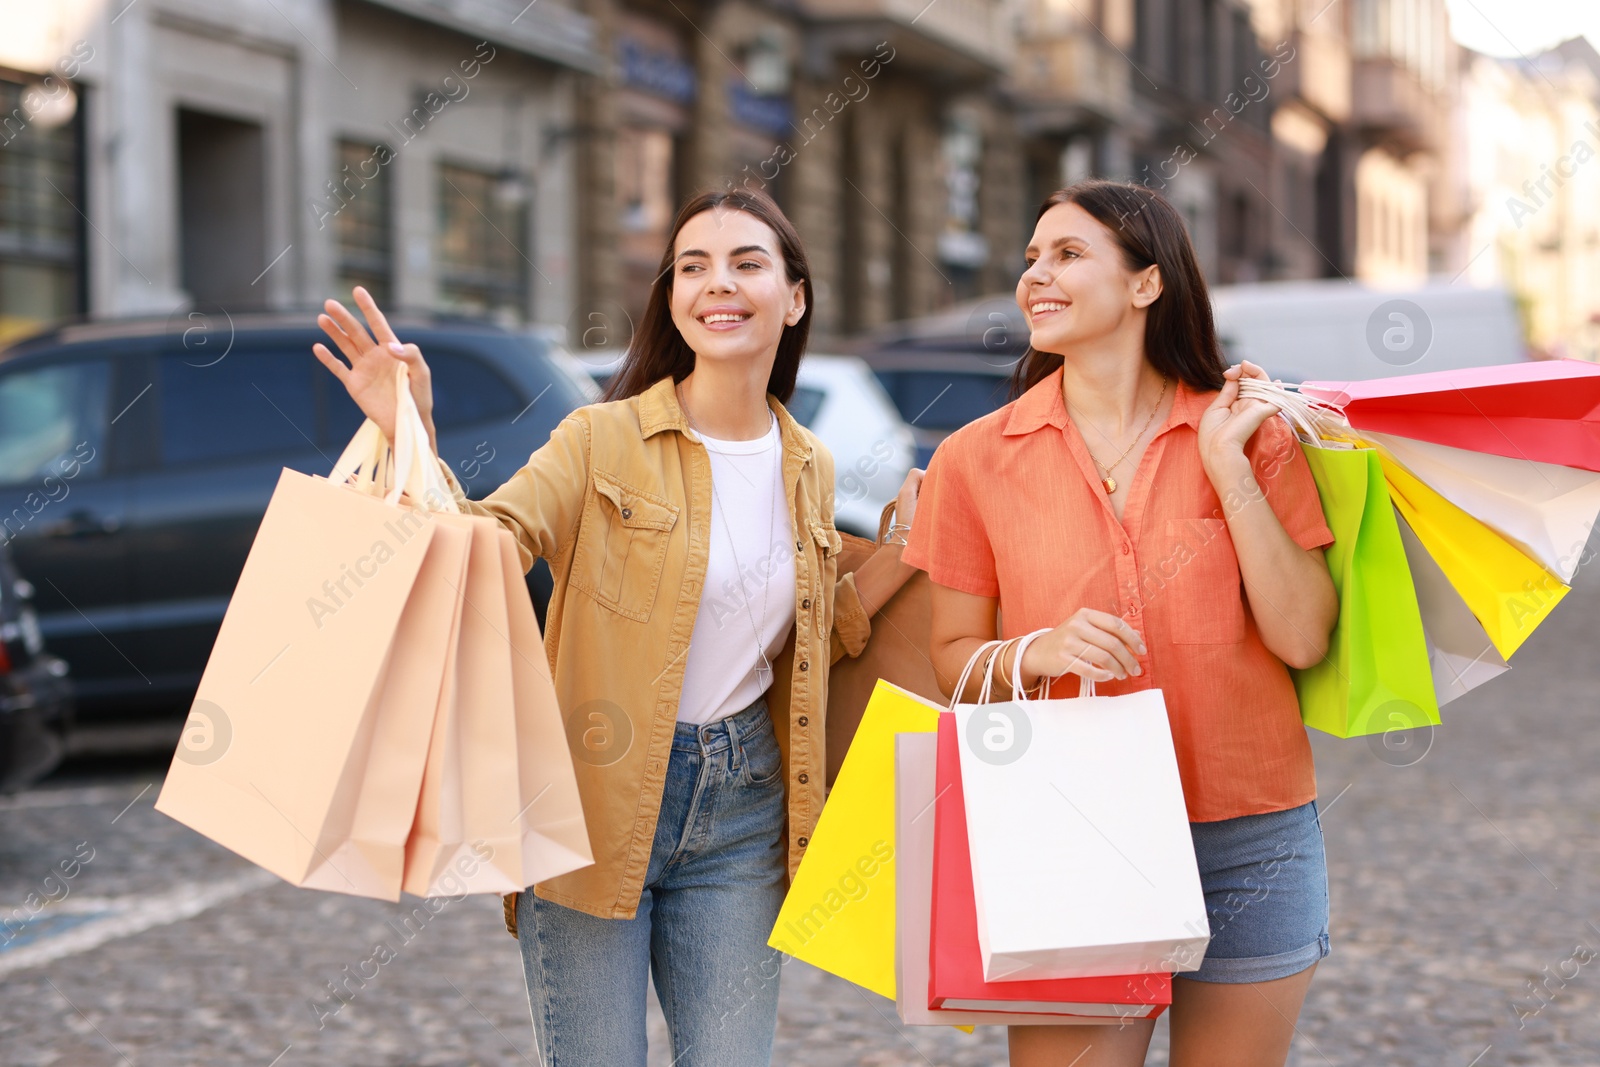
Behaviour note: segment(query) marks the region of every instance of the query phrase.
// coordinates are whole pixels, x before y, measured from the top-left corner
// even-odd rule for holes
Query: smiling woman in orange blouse
[[[1003,693],[1020,635],[1045,631],[1024,650],[1020,677],[1030,688],[1053,676],[1052,698],[1076,695],[1079,676],[1095,681],[1103,695],[1160,687],[1168,707],[1212,935],[1202,967],[1175,980],[1170,1020],[1174,1066],[1282,1067],[1316,963],[1329,951],[1327,881],[1311,753],[1288,668],[1310,666],[1324,657],[1338,605],[1321,549],[1332,542],[1306,461],[1273,407],[1239,397],[1239,378],[1266,376],[1248,363],[1226,369],[1215,335],[1206,287],[1181,217],[1162,196],[1142,186],[1090,180],[1051,195],[1040,208],[1016,296],[1031,328],[1030,348],[1016,370],[1011,404],[954,432],[937,450],[927,470],[904,561],[927,571],[933,584],[931,653],[940,678],[953,680],[981,642],[1006,637],[994,674]],[[1010,1028],[1013,1067],[1121,1067],[1143,1063],[1154,1023]],[[976,699],[976,677],[962,700]]]

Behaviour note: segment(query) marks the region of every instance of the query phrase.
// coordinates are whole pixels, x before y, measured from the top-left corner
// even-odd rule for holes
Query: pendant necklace
[[[750,610],[749,596],[743,596],[745,611],[752,630],[758,655],[755,671],[759,683],[764,691],[770,686],[773,678],[773,667],[764,649],[759,629]],[[738,559],[734,542],[735,538],[724,509],[720,505],[720,501],[713,476],[712,485],[714,511],[721,515],[738,576],[740,592],[744,591],[745,573]],[[691,426],[701,437],[705,436],[696,423],[685,404],[680,383],[674,388],[680,407]],[[774,529],[773,510],[769,504],[769,530],[766,544],[771,547]],[[769,582],[763,581],[763,603],[761,618],[765,619]],[[774,450],[781,464],[782,449],[781,438]],[[780,465],[778,475],[781,482],[782,473]]]
[[[1101,480],[1101,485],[1108,496],[1115,493],[1118,484],[1112,475],[1112,471],[1121,464],[1139,443],[1149,428],[1164,399],[1169,381],[1163,377],[1163,385],[1157,401],[1145,423],[1131,445],[1109,466],[1100,462],[1084,438],[1084,445],[1097,469],[1104,471],[1104,475]]]

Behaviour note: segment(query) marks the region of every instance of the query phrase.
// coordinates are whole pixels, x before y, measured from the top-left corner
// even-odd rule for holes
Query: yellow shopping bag
[[[936,731],[942,707],[880,679],[874,690],[769,938],[769,946],[894,1000],[895,996],[895,734]]]
[[[1501,657],[1509,658],[1571,588],[1509,541],[1423,483],[1379,445],[1378,450],[1393,501],[1407,522],[1484,628]]]

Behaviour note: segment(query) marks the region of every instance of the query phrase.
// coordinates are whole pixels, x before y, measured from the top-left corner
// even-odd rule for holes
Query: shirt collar
[[[658,432],[670,429],[686,434],[691,428],[683,409],[678,402],[674,378],[668,374],[650,387],[639,396],[639,416],[642,435],[646,440]],[[805,459],[811,458],[813,450],[805,440],[800,425],[770,392],[767,396],[768,405],[778,420],[781,439],[785,450]]]
[[[1068,421],[1062,390],[1063,369],[1059,367],[1028,390],[1015,402],[1001,432],[1004,436],[1025,435],[1048,425],[1064,431]],[[1197,429],[1200,418],[1210,403],[1209,395],[1198,393],[1180,379],[1176,381],[1175,399],[1159,434],[1180,425],[1186,425]]]

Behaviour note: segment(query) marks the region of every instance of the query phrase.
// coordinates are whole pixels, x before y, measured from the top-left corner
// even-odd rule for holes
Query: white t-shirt
[[[707,570],[687,656],[677,720],[697,724],[712,722],[744,709],[770,686],[772,675],[764,671],[758,679],[756,626],[769,663],[776,658],[794,625],[796,572],[792,529],[782,477],[780,432],[775,416],[766,436],[750,441],[727,441],[696,434],[708,450],[715,489]]]

